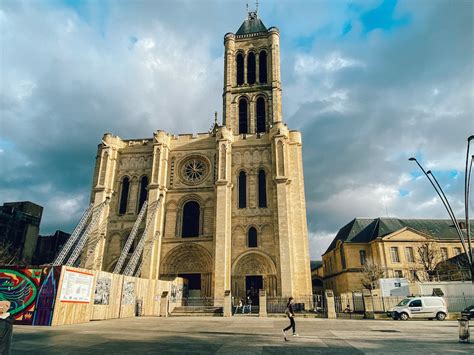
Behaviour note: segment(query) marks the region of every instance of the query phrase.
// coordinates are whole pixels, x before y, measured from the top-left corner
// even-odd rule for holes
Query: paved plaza
[[[283,341],[281,330],[288,323],[286,319],[277,317],[262,318],[245,316],[231,318],[209,317],[187,317],[161,318],[147,317],[99,321],[71,326],[43,327],[15,326],[13,348],[13,354],[33,353],[38,354],[63,354],[96,353],[100,354],[175,353],[198,353],[202,354],[227,353],[265,354],[270,353],[290,353],[294,354],[335,353],[353,354],[372,353],[417,353],[421,354],[474,353],[474,344],[458,344],[456,321],[436,321],[336,320],[301,318],[296,319],[299,337],[290,337],[288,342]]]

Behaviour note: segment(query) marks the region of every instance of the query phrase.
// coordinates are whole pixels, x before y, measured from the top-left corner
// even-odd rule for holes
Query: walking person
[[[294,312],[293,308],[294,302],[294,298],[290,297],[288,301],[287,306],[285,312],[286,316],[288,317],[290,321],[290,325],[282,330],[285,342],[286,341],[288,341],[286,332],[291,328],[292,328],[292,335],[295,336],[299,336],[296,332],[296,327],[294,319]]]
[[[12,337],[14,318],[8,311],[10,307],[10,301],[0,301],[0,355],[10,355],[10,349]]]

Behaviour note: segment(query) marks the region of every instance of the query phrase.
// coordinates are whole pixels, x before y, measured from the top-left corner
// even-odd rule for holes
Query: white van
[[[395,320],[397,319],[406,320],[410,318],[424,318],[433,319],[435,318],[441,321],[445,319],[448,313],[446,302],[443,297],[427,296],[420,296],[418,297],[411,297],[403,299],[399,304],[388,311],[387,315]]]

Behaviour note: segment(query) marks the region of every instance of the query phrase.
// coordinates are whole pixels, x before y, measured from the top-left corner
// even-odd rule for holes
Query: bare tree
[[[361,281],[361,282],[365,289],[371,290],[375,289],[375,282],[380,279],[384,277],[384,270],[378,265],[374,263],[372,259],[368,258],[370,259],[367,259],[363,267],[363,272],[362,270],[363,275]]]
[[[417,247],[419,264],[422,266],[423,270],[429,277],[434,275],[436,267],[442,260],[441,252],[436,242],[428,241],[421,244]]]

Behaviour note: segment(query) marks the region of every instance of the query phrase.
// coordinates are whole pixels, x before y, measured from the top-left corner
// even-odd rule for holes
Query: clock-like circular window
[[[207,176],[209,172],[208,164],[204,159],[197,157],[193,157],[185,160],[181,165],[181,176],[185,183],[194,185],[199,183],[203,181]]]

